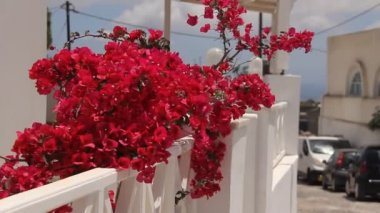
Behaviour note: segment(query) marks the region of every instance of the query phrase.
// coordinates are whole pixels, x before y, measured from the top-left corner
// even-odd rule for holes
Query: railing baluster
[[[108,189],[106,189],[106,190],[102,192],[104,197],[103,196],[104,201],[103,199],[104,207],[104,213],[113,213],[113,211],[110,200],[108,193]]]
[[[97,197],[96,197],[97,199],[95,204],[94,205],[95,208],[93,212],[96,213],[103,213],[105,208],[105,202],[104,189],[102,190],[97,192]]]
[[[178,176],[179,172],[178,165],[178,161],[177,157],[170,157],[168,164],[164,167],[166,167],[165,171],[165,176],[163,186],[162,196],[161,203],[158,213],[174,213],[175,203],[175,198],[176,192],[179,188],[179,183]]]
[[[72,208],[74,209],[74,213],[88,213],[93,212],[94,208],[94,204],[96,203],[96,194],[94,193],[92,194],[90,194],[77,200],[72,203]],[[96,210],[94,211],[97,213]]]
[[[190,168],[191,153],[192,152],[188,151],[183,154],[182,154],[178,164],[179,170],[179,176],[180,186],[182,190],[187,191],[189,190],[190,179],[192,178],[193,174],[192,170]],[[175,212],[178,213],[195,213],[196,201],[190,198],[189,200],[190,195],[186,195],[185,199],[179,201],[175,208]],[[194,211],[191,210],[194,209]]]

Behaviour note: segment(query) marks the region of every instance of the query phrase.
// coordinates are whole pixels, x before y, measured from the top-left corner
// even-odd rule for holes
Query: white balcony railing
[[[188,196],[176,205],[175,200],[176,193],[180,190],[188,190],[188,180],[191,176],[190,167],[190,151],[194,140],[190,137],[185,137],[176,142],[169,150],[171,154],[168,164],[161,164],[157,165],[155,177],[152,184],[145,184],[139,183],[135,180],[136,172],[132,171],[118,171],[114,169],[94,169],[38,188],[0,200],[0,213],[36,213],[47,212],[68,203],[73,208],[75,213],[111,213],[112,209],[108,194],[111,189],[118,193],[116,203],[116,213],[202,213],[207,212],[230,213],[265,213],[268,208],[261,205],[269,202],[265,196],[256,196],[256,194],[272,194],[272,181],[274,168],[285,155],[284,128],[286,124],[285,116],[288,104],[284,101],[276,104],[270,109],[264,109],[259,113],[247,114],[242,118],[232,123],[233,132],[223,140],[227,147],[227,151],[221,168],[224,176],[221,186],[221,191],[210,199],[192,199]]]
[[[181,190],[188,190],[188,180],[193,175],[190,171],[190,155],[193,141],[191,137],[185,137],[176,142],[169,150],[172,155],[169,159],[168,164],[161,164],[157,165],[155,177],[152,184],[141,184],[136,181],[136,171],[118,171],[114,169],[94,169],[47,185],[0,200],[0,213],[36,213],[47,212],[63,205],[70,204],[75,213],[111,213],[112,209],[108,194],[111,189],[118,193],[116,201],[116,213],[205,213],[209,212],[228,213],[296,213],[297,149],[297,137],[292,135],[297,132],[299,97],[299,93],[289,92],[288,87],[299,88],[299,78],[293,77],[273,76],[268,80],[279,101],[269,109],[263,109],[257,113],[247,113],[240,119],[232,122],[232,133],[222,140],[228,147],[221,167],[224,178],[221,183],[221,191],[211,198],[193,199],[188,196],[176,205],[175,200],[176,193]]]
[[[186,184],[187,176],[187,169],[180,172],[179,165],[189,168],[189,164],[190,156],[189,151],[192,146],[192,138],[185,137],[175,143],[169,150],[171,156],[167,165],[158,165],[156,169],[156,177],[153,184],[144,184],[135,182],[136,172],[132,170],[124,171],[118,171],[114,169],[97,168],[35,189],[0,200],[0,213],[36,213],[47,212],[63,205],[70,204],[75,212],[80,212],[87,213],[91,212],[98,213],[113,213],[108,194],[108,190],[115,190],[119,187],[118,203],[116,212],[130,213],[161,212],[174,213],[174,198],[178,189],[181,189],[181,182]],[[177,159],[181,154],[181,160]]]

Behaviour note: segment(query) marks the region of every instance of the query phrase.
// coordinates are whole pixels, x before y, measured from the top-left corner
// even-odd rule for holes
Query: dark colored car
[[[353,196],[358,200],[363,200],[367,195],[376,196],[380,193],[380,146],[368,146],[361,149],[356,157],[352,161],[349,166],[347,178],[345,188],[347,196]]]
[[[327,162],[325,161],[323,162],[327,165],[326,166],[322,174],[322,189],[326,189],[330,186],[332,191],[336,191],[344,188],[348,172],[348,168],[350,163],[357,154],[357,150],[355,149],[337,149]]]

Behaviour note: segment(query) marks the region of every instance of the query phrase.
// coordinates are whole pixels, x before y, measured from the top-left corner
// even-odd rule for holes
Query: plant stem
[[[73,43],[76,40],[78,40],[86,37],[101,38],[109,40],[114,40],[108,37],[106,36],[108,35],[102,34],[84,34],[86,35],[81,35],[72,37],[69,41],[65,43],[63,48],[67,48],[69,44]],[[121,39],[120,41],[122,41]]]
[[[1,156],[0,155],[0,159],[2,159],[8,162],[26,162],[26,160],[24,159],[9,159],[5,157]]]
[[[9,159],[5,157],[1,156],[0,155],[0,159],[2,159],[6,161],[9,161]]]

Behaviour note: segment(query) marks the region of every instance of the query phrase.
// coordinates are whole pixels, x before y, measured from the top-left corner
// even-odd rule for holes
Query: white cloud
[[[298,0],[295,4],[292,13],[291,20],[291,24],[299,28],[307,28],[313,30],[319,30],[324,29],[340,22],[348,17],[353,16],[369,8],[377,3],[379,3],[378,0]]]
[[[163,29],[164,9],[164,2],[162,1],[142,0],[138,3],[133,5],[128,9],[125,10],[117,19],[132,24],[146,26],[154,28]],[[172,31],[177,31],[190,33],[194,33],[198,32],[199,27],[206,23],[215,24],[215,20],[211,21],[200,18],[200,23],[195,27],[188,26],[186,22],[187,20],[187,14],[196,15],[202,16],[204,8],[202,5],[195,4],[183,3],[173,1],[172,4],[171,14],[172,26]],[[243,15],[243,19],[247,22],[252,22],[257,29],[258,23],[258,13],[254,12],[249,12]],[[271,21],[271,15],[264,15],[264,26],[270,25]]]
[[[139,3],[133,5],[128,9],[123,12],[117,19],[131,24],[140,25],[161,29],[163,28],[164,12],[164,1],[141,0]],[[188,30],[191,28],[186,25],[187,15],[188,13],[193,14],[201,14],[203,9],[203,8],[198,5],[188,4],[176,2],[172,2],[171,14],[172,24],[172,28],[176,30]]]
[[[377,0],[296,0],[291,17],[291,25],[301,29],[308,29],[316,31],[330,27],[351,16],[355,15],[372,6],[379,2]],[[124,11],[117,19],[134,24],[147,26],[161,29],[163,28],[164,2],[163,0],[132,0],[133,3],[129,4],[129,8]],[[194,28],[187,26],[186,21],[187,17],[187,13],[201,15],[203,12],[203,7],[200,5],[190,4],[173,1],[172,6],[172,30],[190,32],[194,32]],[[244,16],[245,20],[253,23],[257,28],[258,18],[257,13],[250,12]],[[270,15],[266,15],[264,19],[264,26],[268,26],[271,22]],[[206,22],[201,22],[200,25],[204,23]]]
[[[313,30],[318,30],[326,28],[335,24],[343,20],[350,15],[354,15],[378,3],[378,0],[296,0],[292,13],[291,20],[291,25],[302,29],[307,28]],[[164,11],[164,0],[70,0],[77,9],[81,9],[96,5],[121,5],[128,8],[119,18],[123,21],[141,25],[147,25],[153,27],[160,28],[162,27]],[[181,3],[177,1],[172,1],[172,19],[173,29],[184,29],[189,30],[190,28],[186,26],[187,13],[198,14],[202,14],[203,10],[202,6],[193,4]],[[57,7],[63,4],[67,0],[49,0],[49,7]],[[251,12],[246,16],[252,23],[257,23],[257,14]],[[266,21],[265,25],[270,24],[270,21]]]

